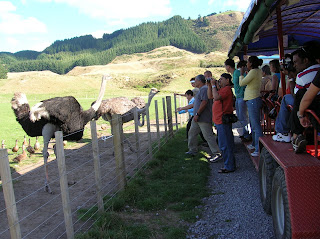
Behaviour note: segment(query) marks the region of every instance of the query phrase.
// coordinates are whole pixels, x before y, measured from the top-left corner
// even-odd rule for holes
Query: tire
[[[271,215],[271,200],[272,182],[275,171],[278,166],[279,166],[264,146],[261,151],[261,154],[259,162],[259,179],[260,197],[263,209],[267,214]]]
[[[284,171],[281,167],[278,167],[274,175],[272,189],[272,198],[271,203],[272,215],[273,221],[274,233],[277,239],[291,239],[291,224],[289,206],[287,190]]]

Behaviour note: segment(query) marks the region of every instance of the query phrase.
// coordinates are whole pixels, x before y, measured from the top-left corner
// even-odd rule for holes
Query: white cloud
[[[251,1],[252,0],[226,0],[228,1],[222,0],[209,0],[208,3],[208,5],[216,5],[220,7],[218,8],[225,9],[231,9],[237,11],[246,11]]]
[[[106,31],[106,30],[97,30],[99,31],[92,32],[91,35],[95,38],[102,38],[104,33],[111,33]]]
[[[35,18],[33,17],[29,17],[25,18],[20,15],[13,13],[16,9],[16,7],[10,2],[0,2],[0,32],[3,34],[17,34],[38,33],[42,33],[47,32],[47,30],[46,25]]]
[[[118,0],[114,1],[98,0],[90,0],[92,1],[84,0],[50,0],[59,3],[64,3],[76,8],[80,11],[79,12],[89,16],[93,18],[100,18],[108,20],[117,20],[144,18],[152,16],[169,16],[172,10],[170,7],[170,0]],[[37,0],[40,1],[49,1],[47,0]]]
[[[233,10],[242,11],[246,11],[251,1],[252,0],[245,0],[237,1],[233,0],[229,0],[224,2],[224,6],[228,7],[232,7]]]
[[[9,49],[11,49],[16,48],[19,44],[19,40],[13,37],[9,37],[5,38],[6,45],[7,45]]]
[[[40,52],[44,50],[44,49],[48,47],[53,43],[48,41],[44,41],[41,39],[35,39],[37,40],[33,40],[31,45],[27,49],[29,50],[40,51]]]

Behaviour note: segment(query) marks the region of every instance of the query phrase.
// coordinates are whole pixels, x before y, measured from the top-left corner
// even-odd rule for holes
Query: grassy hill
[[[231,44],[234,34],[243,16],[242,12],[229,12],[214,14],[196,19],[184,19],[179,16],[175,16],[165,21],[156,23],[150,22],[126,29],[121,29],[110,34],[104,34],[103,39],[96,39],[89,35],[77,37],[60,41],[56,41],[42,52],[24,51],[12,54],[4,52],[0,54],[0,61],[6,65],[10,72],[41,71],[49,70],[59,74],[66,74],[77,66],[105,65],[111,62],[118,56],[147,52],[163,46],[173,46],[195,53],[207,53],[217,51],[221,51],[226,52]]]
[[[71,95],[77,98],[84,109],[88,109],[92,102],[97,97],[101,82],[101,78],[103,74],[110,74],[113,78],[108,83],[104,99],[119,96],[133,97],[138,96],[147,96],[150,87],[157,87],[162,91],[157,96],[160,101],[162,96],[174,93],[172,92],[183,93],[192,87],[189,82],[190,78],[202,73],[207,69],[212,71],[215,77],[219,77],[220,74],[225,71],[223,67],[218,67],[206,68],[200,67],[200,63],[204,62],[209,65],[222,65],[227,56],[225,52],[219,52],[204,54],[196,54],[170,46],[158,48],[149,52],[129,55],[124,55],[115,58],[113,62],[107,65],[101,65],[81,67],[76,67],[67,74],[63,75],[56,74],[49,71],[36,71],[30,72],[8,73],[8,79],[0,80],[0,113],[2,116],[0,127],[0,140],[4,139],[8,148],[12,148],[16,139],[22,139],[25,134],[20,125],[16,121],[10,103],[13,93],[18,91],[26,93],[31,106],[42,100],[58,96],[64,96]],[[85,139],[91,137],[85,134]],[[15,153],[9,156],[14,157]],[[102,121],[97,123],[106,123]]]

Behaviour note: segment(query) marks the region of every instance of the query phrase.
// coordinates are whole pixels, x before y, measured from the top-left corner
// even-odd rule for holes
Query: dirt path
[[[64,220],[62,210],[59,180],[57,163],[54,158],[49,164],[49,171],[50,185],[55,194],[51,195],[44,191],[44,168],[42,164],[32,170],[28,167],[29,172],[19,173],[13,173],[15,195],[22,237],[31,239],[40,238],[66,238]],[[69,189],[74,228],[75,231],[82,230],[93,224],[91,220],[85,226],[83,221],[78,220],[78,213],[80,208],[88,208],[96,203],[96,195],[93,164],[92,158],[92,144],[88,143],[77,149],[69,149],[65,150],[67,174],[68,175]],[[109,195],[117,191],[117,185],[115,171],[115,162],[113,154],[113,143],[112,138],[105,140],[99,139],[99,148],[101,168],[103,195]],[[139,129],[141,153],[140,161],[137,160],[137,154],[130,150],[127,142],[124,143],[125,163],[127,176],[132,176],[141,165],[148,161],[148,143],[149,141],[146,126]],[[8,226],[3,194],[1,189],[0,196],[0,238],[6,239],[10,237]],[[135,149],[135,135],[129,132],[125,132],[125,136]],[[152,141],[157,141],[156,124],[151,122]],[[160,125],[161,136],[164,136],[164,126]]]

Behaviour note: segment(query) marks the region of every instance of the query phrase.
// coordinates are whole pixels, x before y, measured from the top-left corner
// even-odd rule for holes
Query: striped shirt
[[[294,90],[295,95],[299,89],[308,89],[311,84],[317,73],[317,72],[320,68],[320,64],[316,64],[309,67],[303,71],[298,74],[296,78],[296,84]]]

